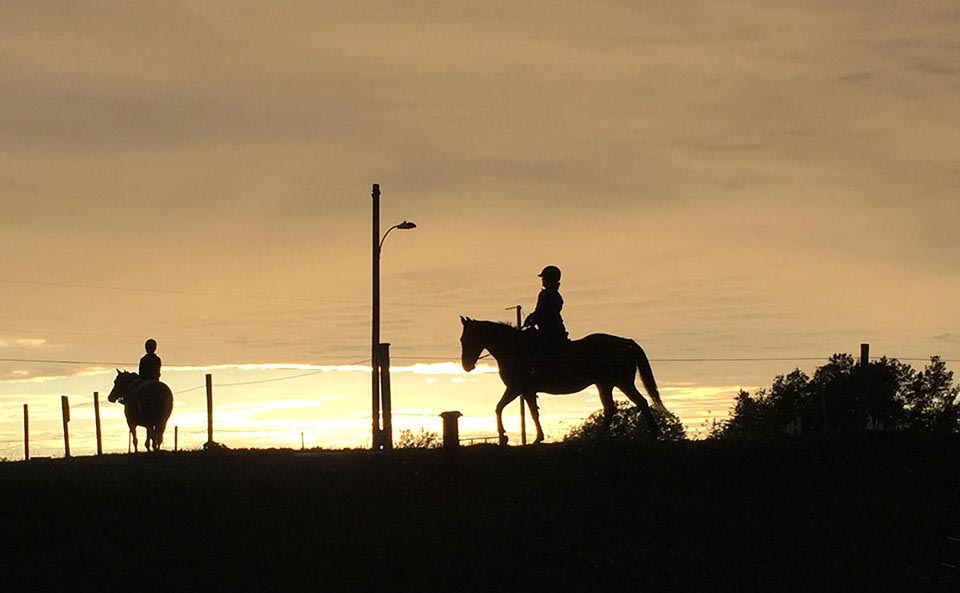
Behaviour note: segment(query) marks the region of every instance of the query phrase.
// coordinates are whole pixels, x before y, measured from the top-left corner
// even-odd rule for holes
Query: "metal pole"
[[[30,459],[29,438],[29,419],[28,404],[24,404],[23,407],[24,441],[24,456],[26,462]]]
[[[71,456],[70,452],[69,439],[68,424],[70,420],[70,415],[68,397],[64,395],[65,396],[61,396],[64,441],[65,457],[69,458]]]
[[[380,341],[380,272],[379,268],[380,258],[380,212],[380,184],[374,183],[372,189],[372,305],[371,358],[371,400],[372,422],[372,449],[379,450],[381,444],[380,423],[380,387],[378,349]]]
[[[527,441],[525,417],[525,401],[522,394],[520,400],[520,416],[521,438],[521,445],[526,445]],[[522,325],[522,306],[517,304],[516,309],[517,326],[519,329]]]
[[[100,415],[99,396],[98,391],[93,393],[94,401],[95,427],[96,435],[97,455],[102,455],[102,436]]]
[[[212,445],[213,441],[213,395],[212,374],[206,374],[205,378],[206,382],[206,392],[207,414],[207,429],[208,439],[207,443]]]
[[[381,343],[378,355],[380,366],[381,396],[382,403],[383,429],[381,435],[381,444],[384,450],[391,450],[393,445],[392,438],[392,404],[390,374],[390,364],[389,343]]]

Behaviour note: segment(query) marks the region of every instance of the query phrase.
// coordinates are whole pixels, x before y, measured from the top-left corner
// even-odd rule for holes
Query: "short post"
[[[459,449],[459,437],[458,420],[463,414],[458,411],[448,411],[440,413],[443,423],[443,448],[446,453],[453,453]]]
[[[29,438],[29,419],[28,404],[23,404],[23,414],[24,436],[24,456],[26,462],[30,459]]]
[[[522,446],[527,444],[526,426],[525,417],[525,401],[523,397],[520,397],[520,419],[521,441]],[[522,327],[522,305],[516,305],[516,313],[517,327],[518,329]]]
[[[174,451],[178,451],[178,431],[179,427],[175,425],[174,434]]]
[[[868,430],[872,430],[874,422],[870,412],[870,408],[869,404],[870,396],[866,373],[869,366],[869,343],[861,343],[860,366],[860,384],[859,386],[863,411],[862,418],[863,426]]]
[[[102,435],[100,414],[99,397],[98,392],[94,392],[93,397],[94,406],[95,424],[97,455],[102,455]]]
[[[212,374],[206,374],[206,394],[207,416],[207,431],[208,437],[207,444],[212,446],[213,440],[213,395]]]
[[[305,440],[304,433],[305,432],[301,431],[301,449],[302,451],[305,450]]]
[[[67,396],[63,395],[61,397],[64,441],[65,457],[69,458],[71,456],[70,452],[69,439],[68,424],[70,420],[69,403]]]
[[[381,445],[384,450],[392,450],[393,441],[392,438],[392,396],[390,376],[390,364],[389,343],[380,343],[378,351],[378,362],[380,370],[380,382],[382,413],[382,420],[383,426],[381,434]]]

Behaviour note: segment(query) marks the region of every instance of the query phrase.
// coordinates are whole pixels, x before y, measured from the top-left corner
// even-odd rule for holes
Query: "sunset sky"
[[[960,252],[957,237],[960,214],[960,9],[955,0],[903,2],[383,2],[78,2],[40,0],[0,4],[0,360],[0,457],[19,455],[24,402],[44,413],[59,436],[59,394],[80,398],[109,391],[115,367],[134,369],[146,337],[155,337],[178,403],[170,422],[203,431],[203,390],[205,371],[227,384],[314,374],[217,392],[260,415],[231,426],[273,426],[297,437],[309,429],[313,444],[364,445],[369,436],[370,246],[371,184],[382,184],[382,229],[408,218],[419,228],[389,235],[382,257],[383,341],[393,343],[395,404],[409,426],[438,429],[438,412],[461,408],[478,434],[492,434],[493,408],[503,389],[496,375],[458,373],[460,316],[510,321],[513,305],[535,306],[539,269],[553,263],[563,270],[564,317],[572,338],[600,331],[634,338],[647,350],[667,405],[692,425],[712,415],[722,417],[738,387],[754,389],[797,367],[810,371],[834,352],[857,352],[864,341],[878,357],[960,359]],[[595,395],[541,397],[545,415],[575,420],[600,407]],[[126,439],[120,411],[114,406],[108,429],[120,448]]]

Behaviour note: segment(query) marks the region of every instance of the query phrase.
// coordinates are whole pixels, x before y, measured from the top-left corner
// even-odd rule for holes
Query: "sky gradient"
[[[509,306],[534,306],[540,268],[551,263],[563,269],[564,316],[572,338],[600,331],[632,337],[645,347],[661,384],[695,389],[768,386],[775,375],[870,341],[875,356],[960,359],[960,251],[956,237],[960,211],[960,8],[951,0],[910,2],[485,2],[287,2],[267,5],[257,2],[33,2],[0,4],[0,226],[5,246],[0,252],[0,358],[135,364],[146,337],[156,337],[165,365],[201,369],[214,365],[281,363],[308,365],[362,364],[370,355],[370,184],[381,183],[383,228],[409,218],[419,228],[391,234],[383,249],[383,334],[398,365],[458,360],[459,315],[511,321]],[[18,408],[34,377],[71,377],[98,365],[0,362],[3,401]],[[691,363],[690,358],[791,358],[797,362]],[[455,387],[444,402],[425,406],[424,417],[460,404]],[[343,393],[359,413],[369,409],[368,394]],[[493,380],[483,404],[492,411],[501,389]]]

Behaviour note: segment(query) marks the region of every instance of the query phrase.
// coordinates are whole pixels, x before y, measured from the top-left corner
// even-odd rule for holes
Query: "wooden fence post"
[[[64,441],[65,457],[68,458],[71,456],[70,451],[68,425],[70,418],[69,403],[67,395],[61,396]]]
[[[869,367],[869,343],[861,343],[860,366],[860,376],[859,387],[862,407],[861,428],[868,430],[872,430],[874,421],[870,412],[869,400],[871,399],[869,389],[867,382],[867,371]]]
[[[207,414],[207,429],[208,439],[207,444],[212,447],[213,443],[213,395],[212,374],[206,374],[206,392]]]
[[[178,451],[178,426],[175,426],[175,430],[174,435],[175,435],[174,440],[174,451]]]
[[[102,435],[100,413],[99,396],[98,392],[94,392],[93,396],[94,400],[95,427],[96,437],[97,455],[102,455]]]
[[[24,436],[24,456],[26,462],[30,459],[29,438],[29,419],[28,404],[23,404],[23,414]]]

